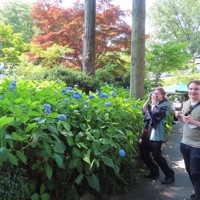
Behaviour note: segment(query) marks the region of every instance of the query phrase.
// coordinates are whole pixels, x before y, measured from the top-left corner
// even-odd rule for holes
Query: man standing
[[[184,200],[200,200],[200,80],[193,80],[188,83],[188,92],[189,100],[188,100],[184,103],[182,112],[178,111],[176,112],[176,116],[183,124],[183,137],[180,146],[180,150],[183,156],[184,161],[186,170],[189,176],[194,188],[194,194],[189,197],[191,198],[187,198]]]

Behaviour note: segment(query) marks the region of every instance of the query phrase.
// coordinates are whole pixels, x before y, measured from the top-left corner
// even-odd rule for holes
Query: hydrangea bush
[[[95,92],[91,92],[87,95],[76,87],[68,87],[63,83],[50,82],[24,81],[4,79],[0,86],[0,166],[3,166],[5,162],[9,162],[13,165],[24,169],[28,171],[29,183],[32,193],[31,199],[79,199],[82,194],[88,191],[95,192],[96,194],[103,195],[108,192],[121,192],[131,184],[132,174],[134,174],[137,152],[137,143],[143,124],[143,117],[141,111],[141,101],[129,100],[129,94],[126,89],[105,85]]]

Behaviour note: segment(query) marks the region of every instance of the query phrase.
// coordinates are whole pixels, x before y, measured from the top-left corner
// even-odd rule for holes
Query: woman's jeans
[[[189,175],[191,181],[193,185],[195,193],[195,200],[200,200],[200,148],[195,148],[185,144],[181,143],[180,146],[180,150],[183,156],[184,162],[185,162],[185,166],[186,170]]]

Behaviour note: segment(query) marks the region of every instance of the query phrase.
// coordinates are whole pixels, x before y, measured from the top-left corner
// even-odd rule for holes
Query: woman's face
[[[163,100],[163,96],[159,90],[155,90],[154,93],[156,97],[156,101],[160,102],[161,101]]]
[[[200,85],[194,84],[196,83],[191,83],[188,88],[188,95],[191,100],[196,101],[200,101]]]

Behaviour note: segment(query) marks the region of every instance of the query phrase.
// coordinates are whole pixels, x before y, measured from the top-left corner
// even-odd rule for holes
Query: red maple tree
[[[38,0],[32,8],[31,18],[35,21],[35,26],[39,31],[39,33],[34,35],[32,42],[40,45],[44,49],[50,46],[55,43],[61,46],[66,46],[74,51],[68,52],[65,56],[64,64],[70,67],[77,67],[81,68],[82,62],[83,39],[84,17],[84,4],[78,1],[74,3],[73,7],[67,8],[62,7],[60,3],[51,3],[47,0]],[[131,35],[131,28],[122,18],[130,14],[130,11],[122,11],[119,6],[112,5],[109,0],[97,0],[96,25],[96,68],[102,68],[105,64],[105,55],[108,60],[112,60],[119,59],[119,52],[130,53]]]

